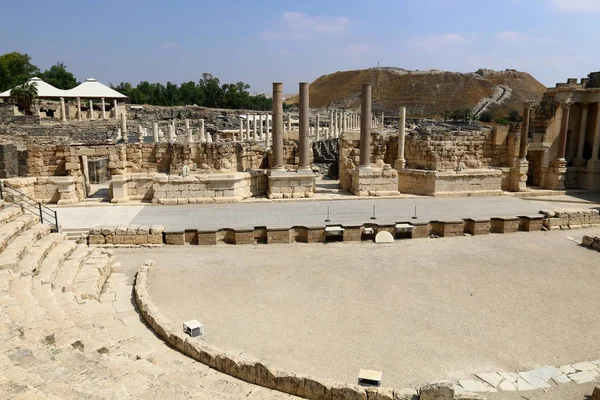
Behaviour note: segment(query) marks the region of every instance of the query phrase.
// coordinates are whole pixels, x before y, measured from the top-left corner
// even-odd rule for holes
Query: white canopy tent
[[[37,98],[87,98],[91,99],[95,98],[116,99],[126,99],[126,96],[103,84],[92,78],[86,79],[83,83],[72,89],[66,90],[58,89],[37,77],[33,77],[27,82],[36,86],[38,90]],[[0,98],[7,98],[11,96],[11,89],[0,94]]]

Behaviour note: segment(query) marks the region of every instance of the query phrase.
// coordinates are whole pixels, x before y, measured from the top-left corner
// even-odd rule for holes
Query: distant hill
[[[471,108],[476,115],[488,109],[498,116],[506,115],[511,108],[521,111],[523,100],[532,100],[539,101],[547,88],[527,73],[514,70],[496,71],[481,69],[473,73],[460,73],[435,70],[419,71],[412,71],[391,67],[384,67],[362,70],[343,71],[321,76],[310,84],[310,108],[341,108],[356,109],[360,108],[361,83],[373,83],[372,106],[374,112],[382,112],[396,114],[401,106],[407,107],[407,113],[411,116],[443,116],[446,110]],[[287,103],[292,106],[298,103],[297,95],[288,99]]]

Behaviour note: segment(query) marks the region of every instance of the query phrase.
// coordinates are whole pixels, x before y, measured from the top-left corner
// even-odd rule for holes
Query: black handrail
[[[57,212],[39,202],[16,189],[7,185],[2,181],[0,181],[0,199],[18,204],[22,209],[40,217],[40,223],[45,223],[51,226],[54,233],[59,231],[58,219]]]

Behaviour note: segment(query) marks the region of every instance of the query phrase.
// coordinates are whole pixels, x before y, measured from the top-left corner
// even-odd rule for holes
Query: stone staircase
[[[89,247],[68,240],[65,233],[53,233],[34,216],[23,214],[20,208],[0,202],[0,398],[5,399],[131,399],[169,398],[174,399],[283,399],[291,396],[240,381],[218,372],[183,355],[169,347],[146,326],[137,311],[129,278],[118,272],[119,264],[110,250]]]

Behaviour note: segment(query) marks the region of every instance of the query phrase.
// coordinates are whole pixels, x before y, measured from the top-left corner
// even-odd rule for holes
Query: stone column
[[[266,140],[265,130],[264,129],[264,125],[265,115],[261,113],[259,116],[259,137],[261,141]]]
[[[257,116],[255,113],[253,116],[253,139],[254,141],[258,141],[257,134]]]
[[[66,120],[66,106],[65,101],[63,97],[61,97],[60,100],[61,105],[61,109],[60,113],[61,121],[65,122]]]
[[[199,130],[200,140],[203,142],[207,142],[208,140],[208,138],[206,136],[204,123],[204,119],[200,119],[199,122]]]
[[[169,123],[168,128],[168,142],[170,143],[174,143],[175,141],[175,129],[173,125]]]
[[[188,143],[192,143],[194,142],[193,137],[193,132],[191,128],[189,126],[189,122],[185,125],[187,125],[186,132],[186,140]]]
[[[562,115],[560,134],[559,139],[557,153],[557,160],[565,163],[565,156],[567,136],[571,103],[569,102],[565,102],[561,103]]]
[[[526,161],[527,150],[528,144],[528,140],[530,113],[531,105],[534,103],[531,101],[526,101],[524,105],[523,112],[521,130],[521,134],[519,150],[519,160],[523,160]]]
[[[270,114],[266,114],[266,133],[265,146],[267,149],[270,145],[271,141],[271,126],[270,128],[271,123],[270,118]]]
[[[78,117],[78,121],[80,121],[82,120],[81,109],[81,101],[79,97],[77,97],[77,103]]]
[[[309,83],[303,82],[299,84],[299,149],[300,153],[298,170],[310,170],[309,161]]]
[[[337,111],[334,111],[334,129],[333,138],[339,137],[339,124],[338,119],[339,115]]]
[[[588,162],[588,168],[591,167],[596,170],[600,168],[600,162],[599,158],[600,150],[600,103],[598,103],[598,109],[596,119],[596,127],[593,139],[592,150],[591,157]]]
[[[287,132],[291,132],[292,130],[291,118],[291,114],[288,114],[287,117]]]
[[[334,118],[334,113],[331,109],[330,112],[330,116],[328,130],[326,134],[326,139],[328,139],[333,138],[333,134]]]
[[[105,103],[105,99],[103,98],[101,98],[101,102],[102,112],[101,111],[102,119],[105,120],[106,118],[106,114]]]
[[[114,100],[113,102],[113,106],[114,118],[117,119],[118,119],[118,104],[117,100]]]
[[[589,109],[588,103],[582,103],[582,109],[580,127],[576,157],[573,162],[574,165],[580,167],[585,166],[585,160],[583,157],[583,153],[587,128],[588,113]]]
[[[188,119],[187,118],[185,119],[184,120],[185,129],[186,131],[190,129],[190,124]]]
[[[283,83],[273,83],[273,92],[272,96],[273,102],[273,164],[272,169],[279,170],[284,170],[283,159],[283,114],[282,97]]]
[[[384,116],[385,116],[383,112],[382,111],[381,122],[381,128],[384,128],[385,126],[384,120]]]
[[[251,138],[250,117],[250,115],[248,114],[246,114],[246,134],[245,138],[246,140],[250,140]]]
[[[89,101],[90,113],[90,119],[93,120],[94,120],[94,114],[93,105],[93,101],[91,100]]]
[[[405,134],[406,112],[406,107],[400,107],[399,118],[398,141],[398,152],[396,161],[395,165],[395,169],[399,171],[405,168],[406,162],[404,155],[405,141]]]
[[[143,143],[144,129],[142,125],[139,125],[138,128],[138,141],[139,143]]]
[[[372,84],[362,83],[361,100],[361,112],[363,116],[361,120],[360,137],[360,157],[359,168],[370,168],[370,142],[371,120],[372,113],[371,112],[371,102]]]
[[[239,117],[239,140],[242,141],[243,141],[244,137],[243,136],[243,129],[244,121],[242,117]]]
[[[318,113],[317,113],[315,118],[315,129],[316,141],[319,141],[320,139],[320,117]]]
[[[118,128],[117,131],[117,141],[119,141],[123,139],[122,129],[120,128]]]
[[[153,142],[155,143],[159,142],[159,130],[158,123],[156,122],[154,123],[153,124]]]
[[[121,128],[122,132],[126,135],[128,131],[127,130],[127,120],[126,113],[122,113],[121,116]]]

